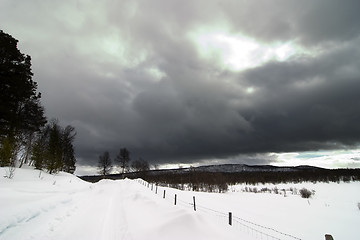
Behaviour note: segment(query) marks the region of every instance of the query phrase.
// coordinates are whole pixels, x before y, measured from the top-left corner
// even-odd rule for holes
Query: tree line
[[[132,162],[131,166],[130,163],[130,151],[126,148],[121,148],[119,152],[114,159],[116,163],[118,163],[121,170],[121,174],[124,175],[124,173],[128,172],[131,170],[135,172],[144,172],[149,170],[150,169],[149,164],[147,161],[141,158]],[[108,151],[106,151],[101,155],[99,156],[98,165],[98,173],[103,176],[109,175],[113,167],[113,164]]]
[[[180,172],[170,171],[154,171],[142,176],[143,179],[151,183],[155,183],[158,185],[167,186],[183,190],[187,187],[194,191],[221,192],[227,191],[227,185],[235,185],[241,183],[252,185],[269,183],[276,184],[292,182],[293,183],[299,183],[307,181],[314,182],[342,182],[360,181],[360,169],[301,169],[294,171],[282,171],[278,172],[270,171],[228,172],[211,172],[197,171],[196,168],[190,168],[189,171]],[[129,177],[135,178],[139,176],[134,175]]]
[[[53,120],[42,129],[38,134],[33,146],[32,151],[32,155],[31,160],[36,169],[47,169],[51,175],[52,172],[62,171],[74,173],[76,160],[74,154],[74,148],[72,144],[76,135],[74,127],[68,125],[67,127],[63,128],[59,125],[56,120]]]
[[[74,172],[76,160],[74,156],[74,151],[73,142],[76,134],[73,126],[61,127],[56,120],[51,120],[48,124],[44,108],[40,103],[41,93],[37,91],[37,82],[32,79],[33,75],[31,68],[31,57],[20,52],[17,46],[18,41],[10,35],[0,30],[0,167],[9,167],[10,171],[9,177],[13,176],[14,167],[21,167],[25,164],[33,165],[39,169],[45,169],[52,173],[59,171]]]

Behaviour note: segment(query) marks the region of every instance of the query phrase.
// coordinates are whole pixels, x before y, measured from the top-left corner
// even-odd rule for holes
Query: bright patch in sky
[[[360,149],[355,149],[353,150],[322,151],[310,152],[304,152],[296,153],[298,152],[284,153],[272,153],[276,156],[277,160],[273,165],[284,166],[291,166],[308,165],[326,168],[360,168]]]
[[[162,78],[166,76],[166,74],[159,69],[155,67],[151,67],[146,70],[149,75],[152,76],[152,80],[154,80],[156,82],[160,81]]]
[[[103,37],[97,42],[92,46],[89,47],[98,49],[96,55],[98,58],[102,57],[104,62],[116,63],[122,66],[125,66],[130,68],[134,68],[146,60],[148,54],[146,50],[142,48],[138,48],[132,45],[131,41],[123,40],[118,33],[110,33]]]
[[[248,87],[246,90],[247,93],[250,94],[254,93],[255,89],[254,87]]]
[[[107,54],[115,56],[122,56],[124,53],[124,47],[121,43],[120,39],[116,38],[115,36],[111,36],[104,39],[103,40],[103,48]]]
[[[218,61],[220,65],[231,70],[238,71],[258,66],[272,60],[279,61],[285,61],[297,54],[304,51],[291,42],[266,43],[266,44],[258,42],[254,39],[240,35],[231,35],[224,32],[210,32],[208,33],[199,31],[201,32],[194,32],[189,34],[190,39],[194,42],[199,52],[200,56],[204,58]]]

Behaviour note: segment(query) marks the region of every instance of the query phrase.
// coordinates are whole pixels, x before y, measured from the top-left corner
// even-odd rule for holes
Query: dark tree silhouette
[[[37,83],[32,80],[33,73],[31,71],[31,59],[29,55],[25,55],[20,52],[17,47],[17,40],[10,35],[0,30],[0,166],[4,166],[13,164],[22,145],[29,144],[28,138],[35,132],[45,125],[46,121],[44,114],[44,110],[40,103],[41,94],[37,92]]]
[[[48,170],[50,174],[59,170],[62,166],[62,156],[61,135],[61,130],[58,124],[54,122],[55,123],[51,123],[49,136],[47,156],[46,163],[46,167]]]
[[[46,125],[38,135],[32,148],[32,155],[31,159],[37,169],[41,169],[45,168],[51,173],[61,171],[69,172],[70,173],[74,173],[76,160],[74,154],[74,148],[72,144],[76,135],[74,127],[69,125],[65,128],[63,128],[58,124],[57,120],[53,120],[48,124]]]
[[[99,156],[98,169],[99,174],[103,175],[104,176],[108,175],[110,173],[112,166],[111,160],[110,157],[109,152],[105,151],[107,152],[102,153],[104,154]]]
[[[132,162],[131,166],[133,170],[133,171],[138,172],[142,172],[150,170],[149,163],[145,160],[141,158]]]
[[[116,161],[120,162],[120,166],[122,170],[122,174],[124,174],[127,169],[128,171],[130,159],[130,153],[127,148],[122,148],[119,153],[116,157]]]
[[[76,160],[75,155],[74,157],[75,151],[73,145],[73,141],[75,140],[76,132],[75,133],[75,128],[69,125],[62,130],[62,147],[63,157],[62,155],[63,168],[62,170],[66,172],[73,173],[75,172],[76,166],[75,167]]]

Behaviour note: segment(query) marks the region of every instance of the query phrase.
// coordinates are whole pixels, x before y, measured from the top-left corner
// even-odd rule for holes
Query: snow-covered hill
[[[3,178],[6,168],[0,168],[0,239],[34,239],[38,240],[61,239],[111,240],[116,239],[223,239],[287,239],[324,239],[324,233],[331,233],[335,240],[339,239],[355,240],[359,238],[360,212],[358,205],[360,198],[360,182],[345,183],[315,184],[309,183],[299,184],[277,185],[278,189],[294,187],[300,190],[303,186],[316,191],[315,196],[309,200],[289,194],[285,197],[279,194],[243,192],[245,185],[232,186],[227,194],[204,193],[184,191],[168,188],[162,188],[147,184],[140,180],[103,180],[95,184],[87,183],[72,175],[64,173],[52,175],[30,169],[16,169],[14,179]],[[228,212],[233,213],[233,226],[228,225]],[[194,211],[193,196],[196,200],[196,211]],[[175,193],[177,197],[177,206],[174,205]],[[273,184],[265,187],[274,188]]]

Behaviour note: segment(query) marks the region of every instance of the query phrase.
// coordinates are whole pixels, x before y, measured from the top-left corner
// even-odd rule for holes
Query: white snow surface
[[[308,240],[323,239],[326,233],[331,234],[335,240],[360,240],[360,210],[358,205],[360,201],[360,182],[342,183],[314,183],[265,185],[269,188],[287,189],[291,187],[299,190],[303,187],[315,191],[315,195],[309,200],[287,192],[286,196],[272,193],[253,193],[240,191],[247,185],[232,186],[228,193],[204,193],[178,190],[170,188],[158,187],[156,192],[156,187],[141,180],[103,180],[94,184],[85,182],[71,174],[63,173],[52,175],[32,169],[16,169],[14,179],[4,178],[7,168],[0,168],[0,240],[23,240],[27,239],[46,240],[75,239],[96,240],[179,239],[240,239],[244,240],[261,239],[301,239]],[[228,225],[228,212],[233,214],[233,226]],[[194,211],[193,196],[196,200],[196,211]],[[175,193],[177,197],[177,206],[174,205]],[[259,190],[264,186],[252,186]]]

